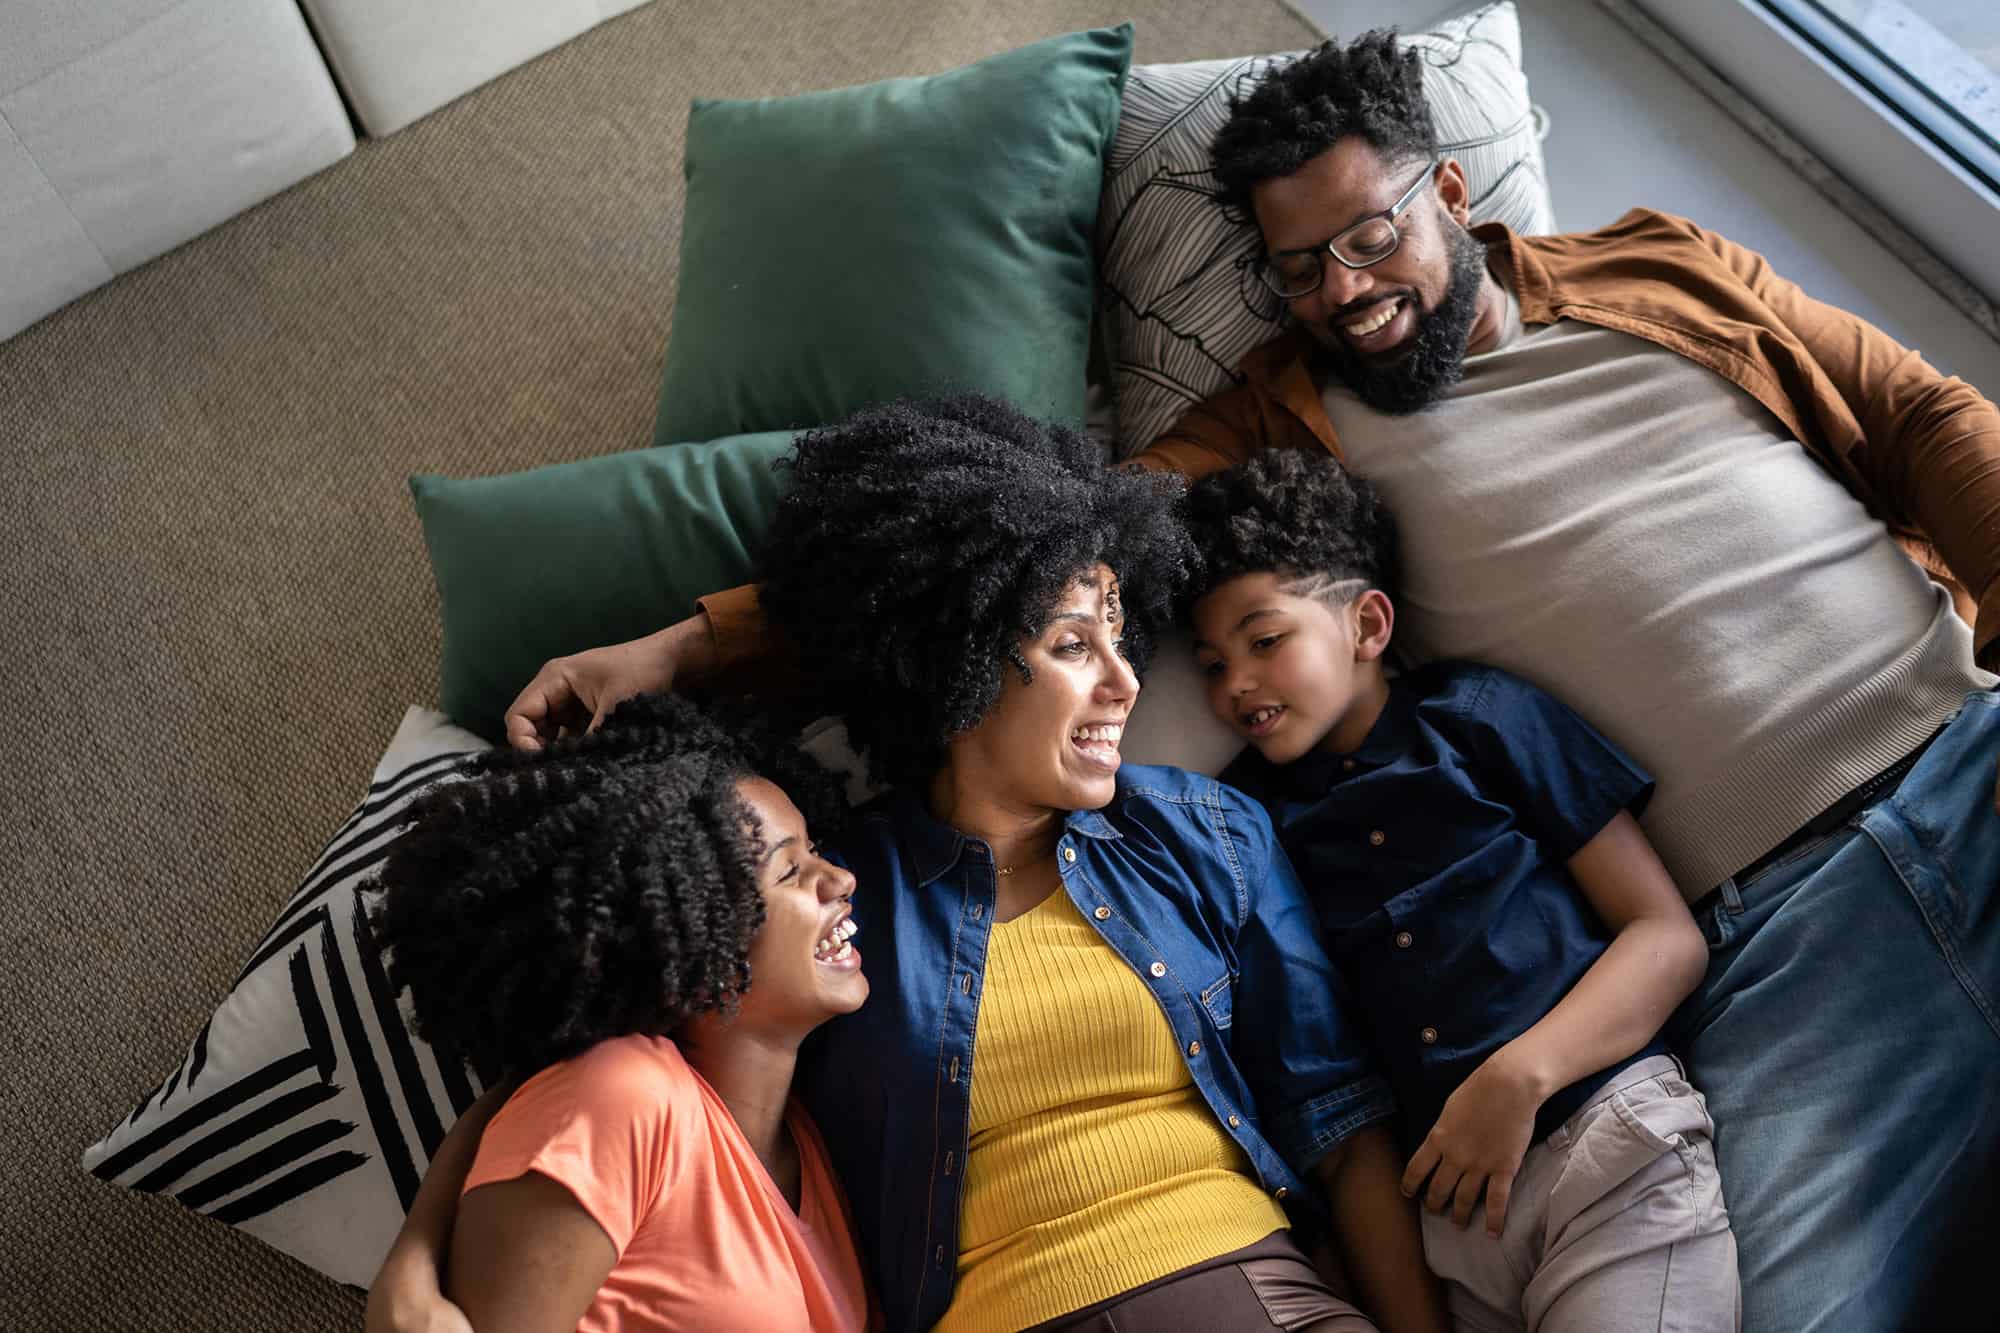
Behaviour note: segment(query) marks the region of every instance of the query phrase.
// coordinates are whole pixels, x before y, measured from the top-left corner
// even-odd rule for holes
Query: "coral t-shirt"
[[[610,1238],[619,1257],[578,1327],[586,1333],[700,1329],[705,1333],[862,1333],[870,1321],[865,1286],[845,1204],[815,1126],[795,1100],[785,1116],[801,1158],[800,1206],[794,1214],[721,1099],[667,1038],[627,1037],[604,1042],[527,1080],[490,1121],[464,1189],[538,1172],[565,1186]]]

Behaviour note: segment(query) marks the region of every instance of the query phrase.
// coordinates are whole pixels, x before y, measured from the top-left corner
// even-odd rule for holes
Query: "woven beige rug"
[[[320,844],[352,805],[406,704],[434,699],[439,638],[433,588],[402,478],[413,469],[472,475],[646,445],[676,286],[683,122],[690,97],[780,94],[938,70],[1063,31],[1134,18],[1141,62],[1298,48],[1315,35],[1277,0],[942,4],[929,0],[665,0],[605,25],[66,309],[0,347],[0,624],[5,763],[0,763],[0,1053],[0,1329],[245,1330],[359,1328],[359,1298],[220,1224],[95,1181],[76,1166],[79,1155],[174,1064]]]

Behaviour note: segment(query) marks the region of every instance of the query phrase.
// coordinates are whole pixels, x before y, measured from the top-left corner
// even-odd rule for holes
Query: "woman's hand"
[[[517,749],[537,750],[561,736],[595,729],[620,702],[640,693],[670,689],[678,681],[700,676],[711,665],[715,649],[705,614],[701,613],[648,636],[548,661],[508,708],[504,723],[508,742]]]
[[[443,1296],[435,1264],[393,1251],[369,1290],[365,1326],[366,1333],[473,1333],[472,1326],[462,1310]]]
[[[1496,1238],[1502,1234],[1511,1186],[1533,1137],[1535,1117],[1544,1098],[1533,1080],[1514,1068],[1504,1047],[1491,1056],[1449,1096],[1438,1119],[1404,1171],[1400,1187],[1406,1197],[1415,1197],[1427,1176],[1431,1180],[1423,1205],[1440,1215],[1450,1206],[1454,1224],[1465,1229],[1483,1190],[1486,1195],[1487,1231]]]

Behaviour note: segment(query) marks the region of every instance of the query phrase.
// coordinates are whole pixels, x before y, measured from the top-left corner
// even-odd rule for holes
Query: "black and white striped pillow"
[[[1230,100],[1303,52],[1173,65],[1136,66],[1130,71],[1101,200],[1097,232],[1099,270],[1109,303],[1120,458],[1140,452],[1193,404],[1227,387],[1242,356],[1280,331],[1278,310],[1249,269],[1261,245],[1254,227],[1230,222],[1218,207],[1207,157],[1213,136],[1227,117]],[[1472,191],[1474,221],[1501,221],[1520,234],[1548,233],[1555,227],[1540,147],[1545,119],[1530,102],[1515,6],[1500,2],[1401,40],[1422,53],[1425,90],[1444,151],[1463,165]]]
[[[417,792],[449,774],[486,743],[434,711],[411,707],[377,767],[364,799],[332,839],[246,963],[228,995],[195,1037],[185,1059],[122,1123],[84,1153],[82,1166],[109,1182],[162,1195],[244,1230],[339,1281],[366,1286],[399,1228],[439,1140],[481,1088],[468,1071],[412,1036],[356,908],[357,890],[385,857],[399,816]]]

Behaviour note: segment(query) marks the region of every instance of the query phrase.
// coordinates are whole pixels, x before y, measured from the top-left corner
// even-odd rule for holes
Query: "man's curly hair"
[[[1374,30],[1343,47],[1331,41],[1275,72],[1232,103],[1230,114],[1211,144],[1211,166],[1220,189],[1218,199],[1228,215],[1241,221],[1252,218],[1251,191],[1259,182],[1291,175],[1346,136],[1360,135],[1391,164],[1436,154],[1437,135],[1422,85],[1420,52],[1398,44],[1394,30]]]
[[[1199,570],[1186,595],[1191,601],[1235,577],[1266,572],[1320,586],[1360,583],[1394,596],[1400,575],[1397,526],[1376,488],[1330,456],[1289,448],[1262,451],[1246,462],[1201,478],[1190,488],[1187,501],[1187,523],[1199,554]]]
[[[1102,562],[1120,578],[1126,654],[1142,673],[1157,629],[1167,624],[1193,554],[1178,512],[1181,483],[1175,477],[1106,468],[1100,447],[1070,427],[1037,421],[998,399],[969,394],[925,401],[901,401],[864,410],[839,425],[804,434],[787,459],[793,485],[778,508],[763,558],[762,606],[845,709],[849,735],[878,782],[924,782],[942,765],[949,738],[978,724],[1000,698],[1003,665],[1031,678],[1018,641],[1044,630],[1066,589]]]
[[[393,991],[409,990],[417,1035],[468,1062],[485,1081],[530,1074],[611,1037],[670,1034],[692,1015],[729,1006],[753,984],[747,951],[765,916],[757,868],[764,853],[755,818],[737,792],[738,781],[756,773],[781,786],[821,834],[846,811],[837,781],[785,739],[748,721],[729,727],[685,699],[656,694],[626,701],[594,733],[555,742],[540,752],[490,751],[411,803],[365,906]]]

